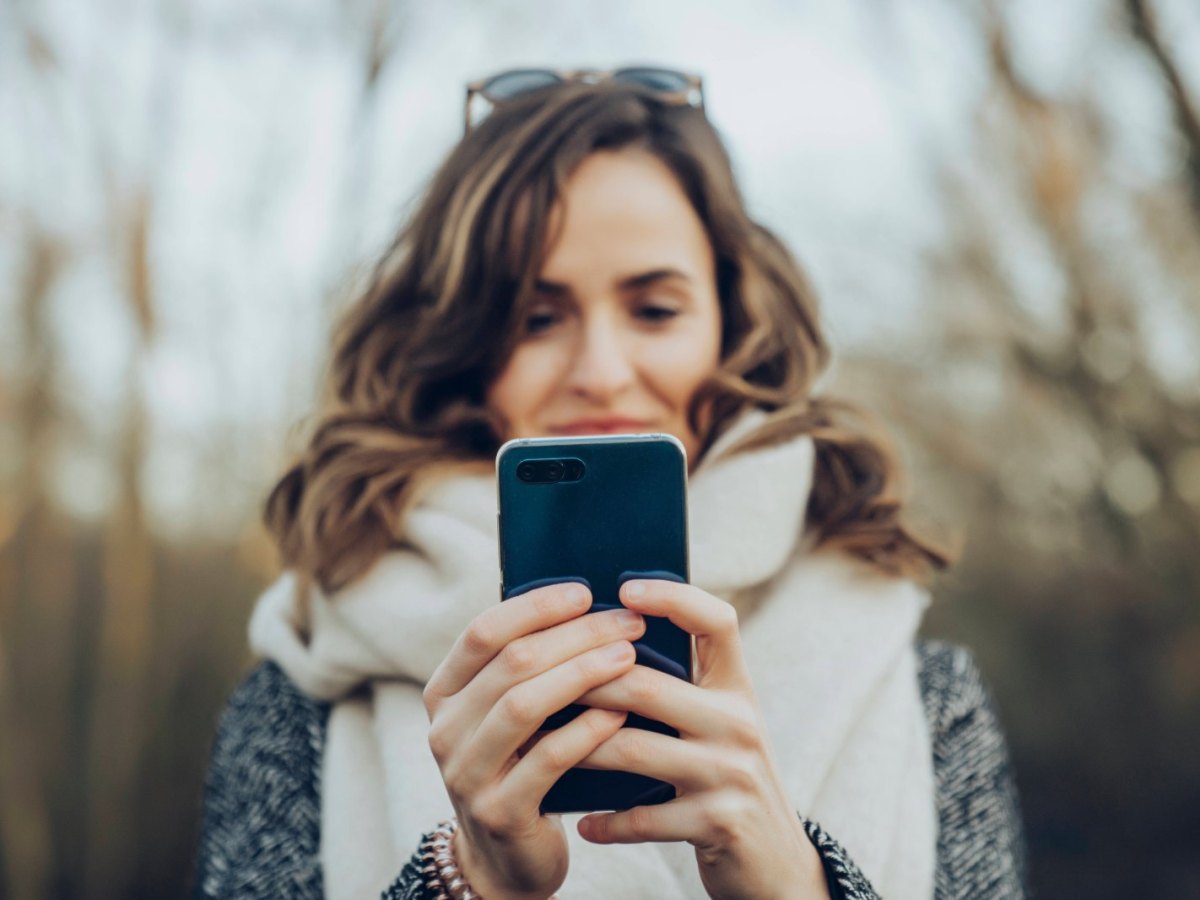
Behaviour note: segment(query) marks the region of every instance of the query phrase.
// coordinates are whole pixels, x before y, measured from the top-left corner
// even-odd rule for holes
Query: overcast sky
[[[0,8],[0,285],[16,285],[28,218],[70,244],[73,261],[55,287],[54,311],[66,367],[63,387],[80,413],[85,436],[62,462],[65,495],[78,513],[97,514],[112,494],[107,455],[135,343],[110,226],[134,190],[145,185],[152,197],[150,257],[160,329],[140,374],[153,414],[154,441],[146,478],[159,516],[178,519],[197,503],[197,471],[211,471],[219,429],[234,428],[259,437],[236,443],[249,458],[228,460],[218,495],[252,506],[283,449],[285,428],[312,406],[315,371],[327,343],[330,299],[354,262],[368,260],[400,221],[412,197],[461,133],[464,83],[510,66],[607,67],[646,61],[702,73],[708,113],[727,141],[753,213],[781,233],[814,275],[837,344],[851,347],[919,333],[924,255],[946,238],[931,177],[938,162],[972,158],[972,121],[985,89],[984,48],[962,2],[848,3],[676,0],[645,2],[446,2],[397,5],[387,27],[394,49],[370,105],[362,105],[363,45],[373,5],[319,0],[260,3],[211,0],[171,12],[154,3],[77,1],[35,3],[27,14],[40,30],[57,65],[34,70],[13,7]],[[1175,165],[1156,75],[1140,54],[1114,49],[1103,3],[1092,0],[1022,0],[1002,4],[1014,27],[1016,57],[1030,83],[1053,96],[1099,87],[1114,116],[1130,123],[1124,152],[1130,178],[1166,178]],[[1200,12],[1186,0],[1159,3],[1178,60],[1200,85]],[[1056,287],[1033,253],[1019,274],[1034,307]],[[0,330],[0,367],[20,359],[14,328]],[[10,290],[0,294],[0,322],[15,324]]]

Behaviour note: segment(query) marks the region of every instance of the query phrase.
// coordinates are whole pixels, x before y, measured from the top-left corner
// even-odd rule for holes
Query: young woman
[[[1020,821],[1002,733],[968,653],[914,638],[928,596],[920,584],[947,559],[904,525],[894,462],[849,406],[812,393],[829,357],[811,290],[786,248],[746,214],[725,151],[704,113],[698,78],[662,69],[602,73],[506,72],[468,89],[468,128],[337,332],[326,406],[305,452],[270,493],[265,514],[288,569],[258,601],[249,632],[262,662],[236,691],[220,724],[207,786],[197,888],[203,897],[551,897],[944,897],[1022,895]],[[670,432],[688,450],[692,585],[632,581],[621,590],[625,610],[586,615],[591,599],[583,585],[553,585],[498,603],[493,455],[508,437],[617,432]],[[583,816],[540,816],[540,797],[574,765],[639,772],[673,783],[678,796],[668,804]],[[646,616],[665,616],[697,637],[694,685],[633,664]],[[537,733],[545,717],[575,700],[592,708],[556,732]],[[665,721],[679,738],[621,727],[629,711]],[[472,94],[492,100],[492,114],[472,128]]]

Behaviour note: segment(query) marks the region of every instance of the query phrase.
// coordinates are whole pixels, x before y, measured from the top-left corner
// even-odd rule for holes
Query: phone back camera
[[[582,460],[574,458],[526,460],[518,464],[516,473],[519,480],[532,484],[541,484],[576,481],[581,479],[585,470]]]

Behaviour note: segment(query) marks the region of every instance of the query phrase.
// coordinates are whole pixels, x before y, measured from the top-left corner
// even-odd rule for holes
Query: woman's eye
[[[549,312],[535,312],[526,317],[525,327],[526,333],[537,333],[545,330],[553,325],[557,320],[557,316]]]
[[[661,322],[666,321],[678,315],[678,311],[672,308],[663,306],[644,306],[638,310],[637,315],[644,319],[655,322]]]

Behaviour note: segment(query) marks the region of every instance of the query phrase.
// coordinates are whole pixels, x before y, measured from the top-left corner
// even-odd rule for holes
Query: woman
[[[704,113],[697,78],[655,69],[609,73],[505,73],[468,90],[468,129],[336,334],[330,399],[306,451],[270,494],[265,515],[288,569],[258,602],[249,631],[263,662],[235,693],[220,725],[207,787],[197,889],[200,896],[390,896],[577,897],[841,897],[1015,896],[1023,893],[1020,827],[1002,735],[976,670],[964,650],[914,641],[927,595],[918,585],[946,557],[903,525],[892,458],[846,406],[811,393],[829,358],[811,291],[785,248],[745,213],[724,149]],[[655,430],[678,436],[690,458],[689,508],[693,583],[631,582],[621,590],[625,610],[585,615],[591,599],[583,585],[553,585],[497,604],[494,452],[510,436]],[[660,806],[577,817],[539,816],[538,800],[563,771],[577,765],[642,772],[674,783],[678,798]],[[697,637],[696,682],[688,685],[635,664],[632,647],[648,616],[666,616]],[[543,718],[575,700],[593,708],[559,730],[537,734]],[[675,725],[678,739],[620,727],[632,711]],[[493,114],[471,129],[472,93],[492,99]]]

